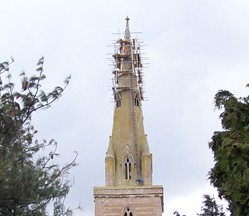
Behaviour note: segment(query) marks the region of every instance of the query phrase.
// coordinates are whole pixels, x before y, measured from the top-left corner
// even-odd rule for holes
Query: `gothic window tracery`
[[[133,216],[133,215],[132,211],[130,207],[126,207],[125,209],[124,216]]]

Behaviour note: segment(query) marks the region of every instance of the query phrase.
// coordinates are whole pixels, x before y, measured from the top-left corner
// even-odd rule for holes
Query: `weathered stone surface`
[[[153,186],[149,187],[134,187],[130,188],[102,187],[94,187],[95,212],[95,216],[119,216],[124,215],[124,211],[127,206],[130,207],[134,216],[162,216],[163,208],[163,190],[162,186]]]
[[[94,187],[95,216],[162,216],[163,208],[163,186],[153,186],[152,179],[152,158],[144,129],[142,109],[141,105],[143,99],[141,82],[142,84],[141,72],[142,68],[140,52],[140,46],[136,40],[130,38],[128,19],[127,20],[124,39],[119,39],[117,46],[118,46],[117,53],[113,55],[116,66],[114,79],[116,84],[113,87],[115,104],[116,104],[114,113],[112,134],[106,154],[105,165],[105,187]]]

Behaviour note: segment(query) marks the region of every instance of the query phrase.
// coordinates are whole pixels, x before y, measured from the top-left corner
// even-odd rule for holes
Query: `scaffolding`
[[[131,90],[139,92],[137,96],[140,101],[144,100],[143,81],[143,73],[142,54],[141,52],[142,48],[141,43],[136,38],[130,39],[132,40],[119,39],[113,43],[114,53],[112,55],[113,59],[112,64],[112,71],[113,75],[112,82],[112,88],[114,97],[114,101],[117,105],[120,99],[119,92],[128,88]],[[120,77],[126,74],[130,74],[128,78],[130,82],[130,86],[120,86],[119,83]],[[128,68],[123,66],[123,64],[130,65]]]

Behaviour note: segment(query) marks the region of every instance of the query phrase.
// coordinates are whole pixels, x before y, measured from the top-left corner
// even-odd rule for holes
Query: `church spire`
[[[106,158],[106,185],[111,186],[123,186],[152,185],[152,160],[151,155],[144,130],[142,110],[142,102],[143,98],[142,89],[142,67],[141,60],[140,45],[136,39],[131,38],[129,26],[129,19],[127,16],[124,38],[117,41],[116,45],[117,49],[114,55],[113,55],[115,68],[113,72],[114,76],[113,83],[114,83],[113,88],[115,105],[112,136],[111,136]]]
[[[128,16],[127,15],[126,22],[126,27],[125,32],[124,39],[128,41],[129,39],[130,41],[130,36],[131,38],[130,33],[129,24],[129,20],[130,20]]]
[[[163,208],[163,190],[162,186],[156,186],[152,184],[152,158],[147,141],[147,137],[144,130],[142,110],[142,102],[143,98],[142,89],[142,71],[143,67],[141,61],[140,45],[136,38],[131,37],[129,26],[129,18],[127,17],[124,37],[116,41],[114,45],[115,50],[113,56],[114,60],[113,77],[113,88],[115,106],[113,120],[113,125],[112,134],[110,137],[105,159],[105,187],[94,187],[95,212],[95,216],[111,215],[130,216],[138,215],[157,216],[162,216]]]

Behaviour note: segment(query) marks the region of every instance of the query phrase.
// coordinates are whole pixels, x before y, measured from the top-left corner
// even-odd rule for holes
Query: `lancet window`
[[[116,103],[116,107],[120,107],[121,105],[121,95],[117,92],[116,91],[114,95]]]
[[[137,97],[134,99],[135,105],[135,106],[139,106],[139,99]]]
[[[116,102],[116,107],[120,107],[121,105],[121,99],[117,99]]]
[[[132,178],[131,171],[131,161],[129,157],[127,157],[125,161],[125,179],[129,180],[130,179]]]
[[[139,106],[140,104],[139,98],[137,92],[134,97],[134,102],[135,106]]]

